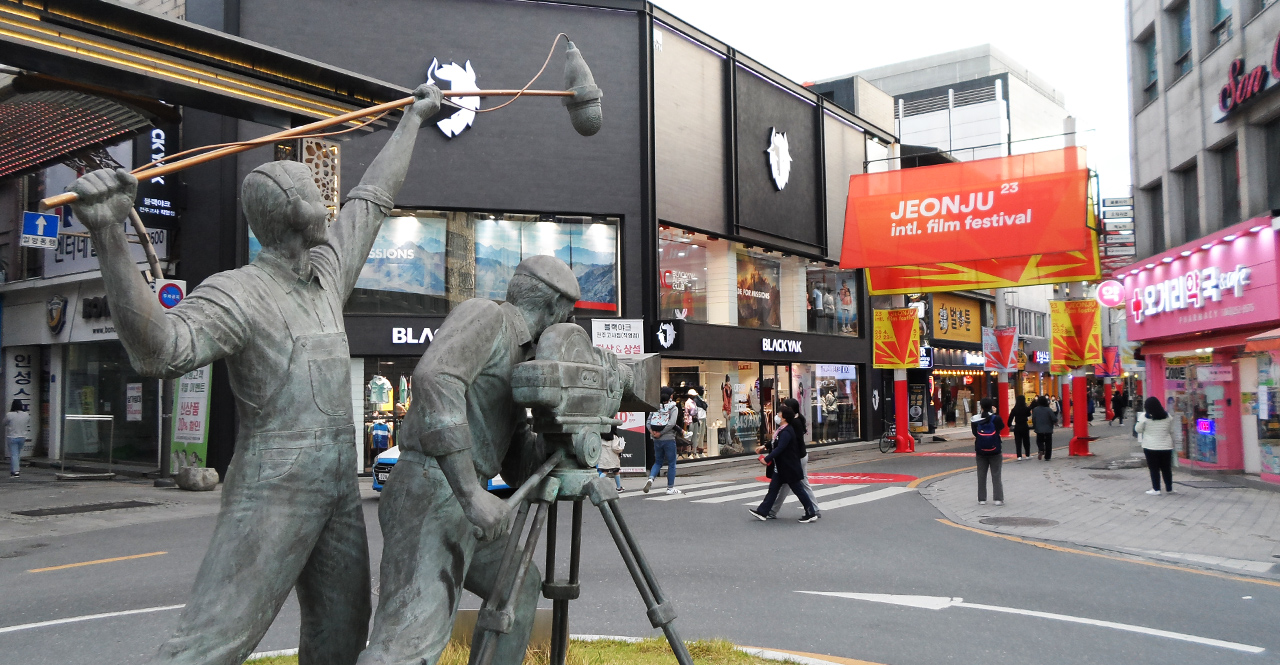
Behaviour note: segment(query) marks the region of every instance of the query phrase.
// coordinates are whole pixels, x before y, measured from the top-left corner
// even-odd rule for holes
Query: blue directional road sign
[[[58,230],[61,223],[57,214],[44,214],[33,212],[24,212],[22,235],[20,241],[20,246],[53,249],[57,249]]]

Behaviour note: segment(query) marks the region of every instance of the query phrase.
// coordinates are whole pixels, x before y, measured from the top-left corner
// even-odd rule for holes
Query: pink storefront
[[[1175,439],[1180,464],[1210,470],[1254,474],[1269,482],[1280,482],[1280,350],[1268,350],[1280,336],[1280,286],[1277,282],[1277,233],[1269,216],[1246,221],[1124,268],[1115,274],[1125,285],[1128,339],[1143,343],[1139,352],[1146,359],[1145,397],[1159,397],[1176,420]]]

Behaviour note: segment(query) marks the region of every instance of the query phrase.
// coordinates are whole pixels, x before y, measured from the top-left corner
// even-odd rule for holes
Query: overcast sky
[[[1127,77],[1123,0],[1074,0],[1068,3],[1009,0],[658,0],[657,5],[799,83],[986,43],[990,43],[1065,94],[1066,109],[1077,118],[1080,145],[1087,145],[1090,166],[1098,171],[1103,196],[1130,196]]]

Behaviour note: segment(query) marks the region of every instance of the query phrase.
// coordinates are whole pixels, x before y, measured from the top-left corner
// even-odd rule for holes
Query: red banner
[[[1017,333],[1016,327],[1006,326],[1007,327],[990,328],[986,327],[982,328],[984,357],[985,361],[984,370],[995,371],[1009,372],[1018,370]]]
[[[1090,245],[1086,219],[1086,190],[1088,175],[1083,148],[1074,147],[1055,151],[851,176],[847,203],[841,268],[865,268],[923,264],[942,259],[958,262],[1070,251],[1086,251]]]
[[[1122,370],[1119,347],[1110,346],[1102,348],[1102,353],[1103,363],[1093,365],[1095,376],[1104,377],[1118,377],[1122,375]]]
[[[886,310],[875,310],[873,328],[873,367],[883,369],[913,369],[919,367],[920,331],[918,310],[913,308]]]
[[[866,270],[868,289],[872,295],[936,292],[960,290],[988,289],[1079,281],[1092,281],[1101,277],[1096,236],[1090,232],[1090,249],[1082,252],[1064,252],[998,259],[921,265],[871,268]]]

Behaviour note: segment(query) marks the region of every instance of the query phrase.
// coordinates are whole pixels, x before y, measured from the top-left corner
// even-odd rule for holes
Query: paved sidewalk
[[[1144,493],[1150,486],[1145,462],[1138,468],[1114,468],[1142,454],[1125,427],[1125,434],[1095,440],[1090,447],[1096,458],[1069,458],[1063,446],[1051,461],[1003,461],[1004,506],[977,505],[976,472],[968,471],[945,477],[921,489],[921,494],[954,523],[995,532],[1123,552],[1149,558],[1271,578],[1280,579],[1280,493],[1241,487],[1205,476],[1174,469],[1175,494],[1151,496]],[[1061,446],[1069,439],[1065,429],[1055,432],[1055,443]],[[1094,435],[1108,435],[1105,424],[1093,427]],[[1028,523],[1025,518],[1049,521]]]

